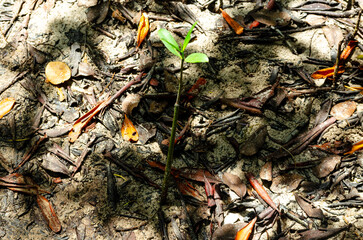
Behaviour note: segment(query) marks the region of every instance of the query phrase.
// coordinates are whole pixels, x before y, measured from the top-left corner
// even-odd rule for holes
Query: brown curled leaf
[[[137,94],[129,94],[123,101],[121,107],[122,111],[123,111],[128,115],[130,116],[132,112],[133,109],[138,106],[139,103],[141,99],[141,95]]]
[[[220,9],[221,12],[223,17],[234,31],[238,35],[242,34],[244,29],[241,25],[231,18],[224,10]]]
[[[15,103],[15,99],[13,98],[6,98],[0,102],[0,119],[8,113],[13,107]]]
[[[50,202],[43,196],[38,194],[37,197],[37,203],[43,215],[49,226],[53,232],[58,233],[61,231],[62,227],[60,222]]]
[[[45,70],[46,81],[56,85],[60,84],[70,79],[71,77],[71,70],[66,63],[60,62],[49,62],[46,67]]]
[[[226,172],[224,174],[223,172],[222,180],[224,184],[225,184],[232,190],[241,198],[243,198],[246,193],[246,186],[239,177],[233,174]]]

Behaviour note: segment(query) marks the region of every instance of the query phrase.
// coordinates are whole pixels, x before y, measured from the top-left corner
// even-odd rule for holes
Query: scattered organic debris
[[[0,239],[88,239],[244,239],[360,239],[363,233],[362,172],[363,165],[362,50],[362,1],[279,1],[275,0],[243,1],[210,0],[202,1],[98,1],[92,0],[66,1],[16,1],[2,0],[0,6],[0,137]]]

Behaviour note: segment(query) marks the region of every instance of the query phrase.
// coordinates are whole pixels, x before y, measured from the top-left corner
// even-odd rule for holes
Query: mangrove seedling
[[[178,83],[178,88],[176,100],[174,107],[174,112],[171,133],[168,150],[167,161],[164,176],[162,188],[162,192],[160,202],[162,205],[166,201],[168,185],[173,158],[174,149],[175,141],[175,134],[179,111],[180,96],[181,94],[183,78],[183,66],[184,62],[193,63],[209,62],[207,55],[200,53],[193,53],[187,56],[185,54],[185,50],[191,38],[191,34],[193,30],[197,23],[196,21],[187,34],[182,45],[180,47],[170,32],[163,28],[158,31],[158,34],[160,39],[168,50],[175,55],[180,58],[181,62],[181,66],[180,77]]]

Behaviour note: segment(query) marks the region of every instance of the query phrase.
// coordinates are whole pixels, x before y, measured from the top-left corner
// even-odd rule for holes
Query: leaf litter
[[[121,239],[132,235],[136,240],[151,237],[162,239],[164,233],[158,227],[163,218],[156,214],[162,174],[148,165],[162,169],[165,158],[162,141],[170,137],[172,104],[175,100],[171,78],[179,75],[178,63],[162,49],[157,33],[158,29],[165,28],[184,37],[191,24],[199,21],[190,41],[191,49],[205,53],[211,61],[197,66],[189,65],[186,71],[181,114],[177,129],[176,158],[173,174],[178,187],[170,187],[169,204],[163,207],[166,221],[162,223],[172,239],[206,236],[217,239],[235,239],[237,232],[257,216],[251,239],[267,239],[272,236],[284,236],[288,239],[327,239],[338,233],[348,239],[355,239],[362,234],[361,211],[361,167],[358,156],[362,148],[361,61],[357,55],[362,54],[357,43],[362,41],[360,30],[353,36],[361,1],[350,6],[345,3],[301,1],[260,1],[259,9],[255,2],[229,1],[179,1],[168,4],[163,1],[127,1],[98,3],[94,1],[18,4],[12,12],[13,1],[3,0],[0,6],[4,16],[0,24],[4,37],[0,37],[2,58],[0,69],[2,77],[0,84],[1,99],[12,99],[13,103],[1,108],[1,179],[15,171],[30,177],[35,181],[12,182],[0,179],[0,195],[6,226],[0,228],[1,238],[6,239],[43,236],[48,239],[54,231],[64,238],[86,238],[90,232],[100,239]],[[59,61],[73,69],[61,79],[52,80],[59,88],[44,82],[53,78],[45,66]],[[132,126],[125,141],[124,124],[132,120]],[[61,147],[62,153],[52,149],[55,143]],[[314,77],[333,79],[329,81],[312,80]],[[220,8],[234,18],[223,17]],[[140,138],[130,141],[137,130]],[[79,113],[75,117],[69,116],[69,110]],[[193,222],[189,220],[197,216],[200,221]],[[150,112],[151,106],[161,108]],[[280,230],[275,222],[283,223]],[[19,218],[9,217],[20,214]]]

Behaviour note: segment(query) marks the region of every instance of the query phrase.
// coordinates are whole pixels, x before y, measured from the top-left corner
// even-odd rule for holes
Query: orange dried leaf
[[[250,221],[247,225],[238,231],[236,235],[235,240],[248,240],[248,239],[251,234],[253,230],[253,228],[257,220],[257,217],[254,218],[254,219]]]
[[[332,107],[330,114],[336,118],[338,120],[343,120],[349,118],[355,111],[357,107],[357,104],[353,101],[347,101],[339,103]]]
[[[234,31],[238,35],[242,34],[244,29],[241,25],[231,18],[224,10],[220,9],[223,17]]]
[[[62,83],[70,79],[71,77],[71,70],[68,66],[68,65],[62,62],[49,62],[46,67],[45,70],[46,81],[47,81],[55,85],[61,84]]]
[[[329,78],[333,76],[334,74],[335,66],[327,68],[318,70],[311,75],[312,78],[314,79]],[[338,72],[338,74],[340,74],[344,73],[345,70],[343,66],[340,66]]]
[[[132,142],[137,142],[139,137],[138,133],[136,129],[131,121],[127,116],[125,113],[125,118],[123,122],[123,124],[121,130],[122,138],[123,136],[124,140]]]
[[[8,113],[13,107],[15,103],[15,99],[13,98],[7,98],[3,100],[0,103],[0,119]]]
[[[148,15],[145,13],[143,13],[140,19],[139,25],[138,28],[137,41],[137,45],[139,48],[141,44],[146,37],[149,31],[149,22]]]
[[[351,40],[346,47],[342,52],[340,56],[340,62],[341,60],[343,65],[347,60],[349,60],[350,57],[353,53],[355,49],[358,45],[358,41],[354,40]]]
[[[50,202],[43,196],[38,194],[37,197],[37,203],[41,211],[49,226],[53,232],[58,233],[61,231],[62,227],[60,222]]]
[[[108,102],[108,101],[110,98],[106,100],[101,101],[88,112],[77,120],[74,124],[68,136],[69,136],[69,141],[71,142],[75,142],[80,134],[81,134],[82,130],[92,119],[92,118],[106,106],[107,106]]]
[[[265,189],[264,188],[257,180],[253,175],[252,173],[247,173],[246,175],[250,183],[255,190],[262,199],[269,205],[274,209],[280,212],[277,207],[275,203],[272,200]]]
[[[363,148],[363,140],[359,141],[359,142],[354,144],[352,147],[352,149],[348,152],[345,153],[345,155],[351,154],[354,153],[354,152],[359,150]]]

